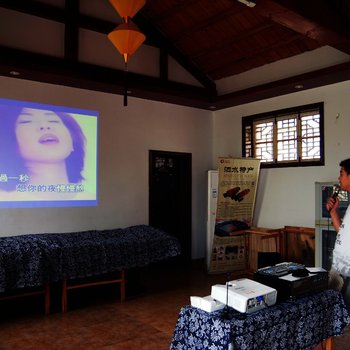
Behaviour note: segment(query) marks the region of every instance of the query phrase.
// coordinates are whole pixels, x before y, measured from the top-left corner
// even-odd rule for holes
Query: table
[[[295,300],[286,301],[250,314],[242,314],[230,308],[228,319],[223,319],[221,311],[209,313],[191,306],[186,306],[181,309],[177,322],[170,350],[229,350],[310,350],[324,340],[334,336],[343,334],[344,327],[350,324],[350,317],[340,293],[333,290],[327,290],[316,294]]]

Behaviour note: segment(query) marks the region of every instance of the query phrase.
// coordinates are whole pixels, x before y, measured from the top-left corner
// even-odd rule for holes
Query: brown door
[[[192,158],[190,153],[170,152],[165,151],[149,150],[149,223],[150,225],[161,229],[177,237],[180,241],[182,252],[182,257],[184,261],[190,261],[191,257],[191,180],[191,168]]]

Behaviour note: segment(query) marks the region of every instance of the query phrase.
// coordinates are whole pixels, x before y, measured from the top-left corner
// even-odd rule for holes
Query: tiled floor
[[[120,304],[114,294],[115,290],[112,286],[91,288],[89,293],[85,290],[72,291],[69,300],[69,310],[66,314],[59,313],[59,304],[55,305],[55,296],[53,296],[53,312],[48,316],[44,316],[42,301],[38,298],[0,303],[0,350],[111,350],[148,349],[165,350],[169,348],[179,311],[182,306],[189,303],[189,295],[210,295],[210,286],[215,283],[225,283],[226,275],[208,275],[203,265],[196,265],[191,269],[177,269],[171,264],[164,269],[144,269],[129,278],[134,282],[129,284],[129,292],[126,302]],[[335,350],[345,350],[350,349],[350,331],[344,336],[336,339]],[[91,299],[86,298],[87,293]]]

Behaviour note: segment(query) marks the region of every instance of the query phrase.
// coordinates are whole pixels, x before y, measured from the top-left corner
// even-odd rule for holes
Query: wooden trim
[[[288,226],[287,226],[284,227],[284,232],[288,234],[303,234],[311,236],[315,236],[315,228],[307,227]]]
[[[111,284],[120,283],[120,298],[121,302],[125,302],[125,285],[126,281],[125,276],[125,271],[120,271],[120,277],[116,279],[98,280],[99,281],[85,282],[79,283],[78,280],[69,281],[73,284],[69,284],[66,279],[62,281],[62,311],[63,313],[67,312],[68,306],[68,291],[70,290],[77,289],[94,286]]]
[[[15,290],[14,294],[8,294],[0,296],[0,301],[7,300],[11,300],[26,297],[38,295],[44,295],[44,300],[45,300],[44,304],[45,308],[45,315],[49,315],[50,313],[51,301],[51,296],[50,285],[46,283],[45,288],[46,289],[40,290],[27,290],[23,292],[18,290]]]

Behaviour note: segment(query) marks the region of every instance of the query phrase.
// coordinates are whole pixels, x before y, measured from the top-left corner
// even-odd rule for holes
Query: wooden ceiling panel
[[[209,23],[209,18],[216,18],[216,22],[211,22],[210,28],[206,27],[205,34],[197,28],[204,28],[195,20],[189,22],[185,30],[182,30],[182,34],[178,34],[174,43],[178,49],[191,59],[196,65],[210,77],[215,80],[234,74],[238,74],[265,64],[271,63],[281,59],[302,53],[309,49],[305,45],[294,45],[296,41],[305,39],[303,34],[297,33],[290,29],[270,21],[249,8],[240,6],[237,1],[234,5],[229,6],[226,10],[231,15],[218,18],[217,12],[208,17],[208,12],[199,11],[197,17],[202,19],[202,23]],[[312,47],[316,48],[323,45],[318,43],[313,43]],[[194,27],[193,34],[189,28],[190,24]],[[213,6],[216,2],[209,2]],[[192,7],[188,5],[187,10]]]
[[[147,38],[145,44],[159,48],[159,77],[151,80],[147,77],[147,72],[142,76],[136,75],[131,79],[130,88],[134,87],[138,97],[145,97],[191,105],[200,106],[207,109],[214,108],[223,108],[237,103],[271,96],[289,91],[294,93],[294,78],[277,82],[218,97],[216,90],[216,81],[319,48],[327,45],[350,55],[350,0],[255,0],[256,6],[251,8],[236,0],[146,0],[146,4],[133,19]],[[64,58],[57,63],[57,74],[53,74],[54,69],[50,57],[31,55],[31,52],[14,50],[0,45],[0,74],[7,75],[9,70],[24,69],[28,79],[55,82],[66,85],[71,80],[73,86],[81,86],[119,93],[123,87],[122,71],[107,71],[102,67],[94,67],[95,74],[88,81],[89,73],[83,63],[79,61],[79,32],[81,28],[106,34],[115,27],[115,23],[83,14],[79,12],[79,0],[67,0],[64,8],[59,8],[41,1],[29,0],[0,0],[1,7],[55,21],[64,25],[65,29]],[[350,62],[296,77],[295,81],[304,80],[306,89],[322,84],[348,79]],[[199,89],[186,85],[168,81],[167,62],[169,55],[175,60],[203,86]],[[113,84],[106,76],[114,76]],[[149,84],[153,84],[154,90],[149,88]]]

